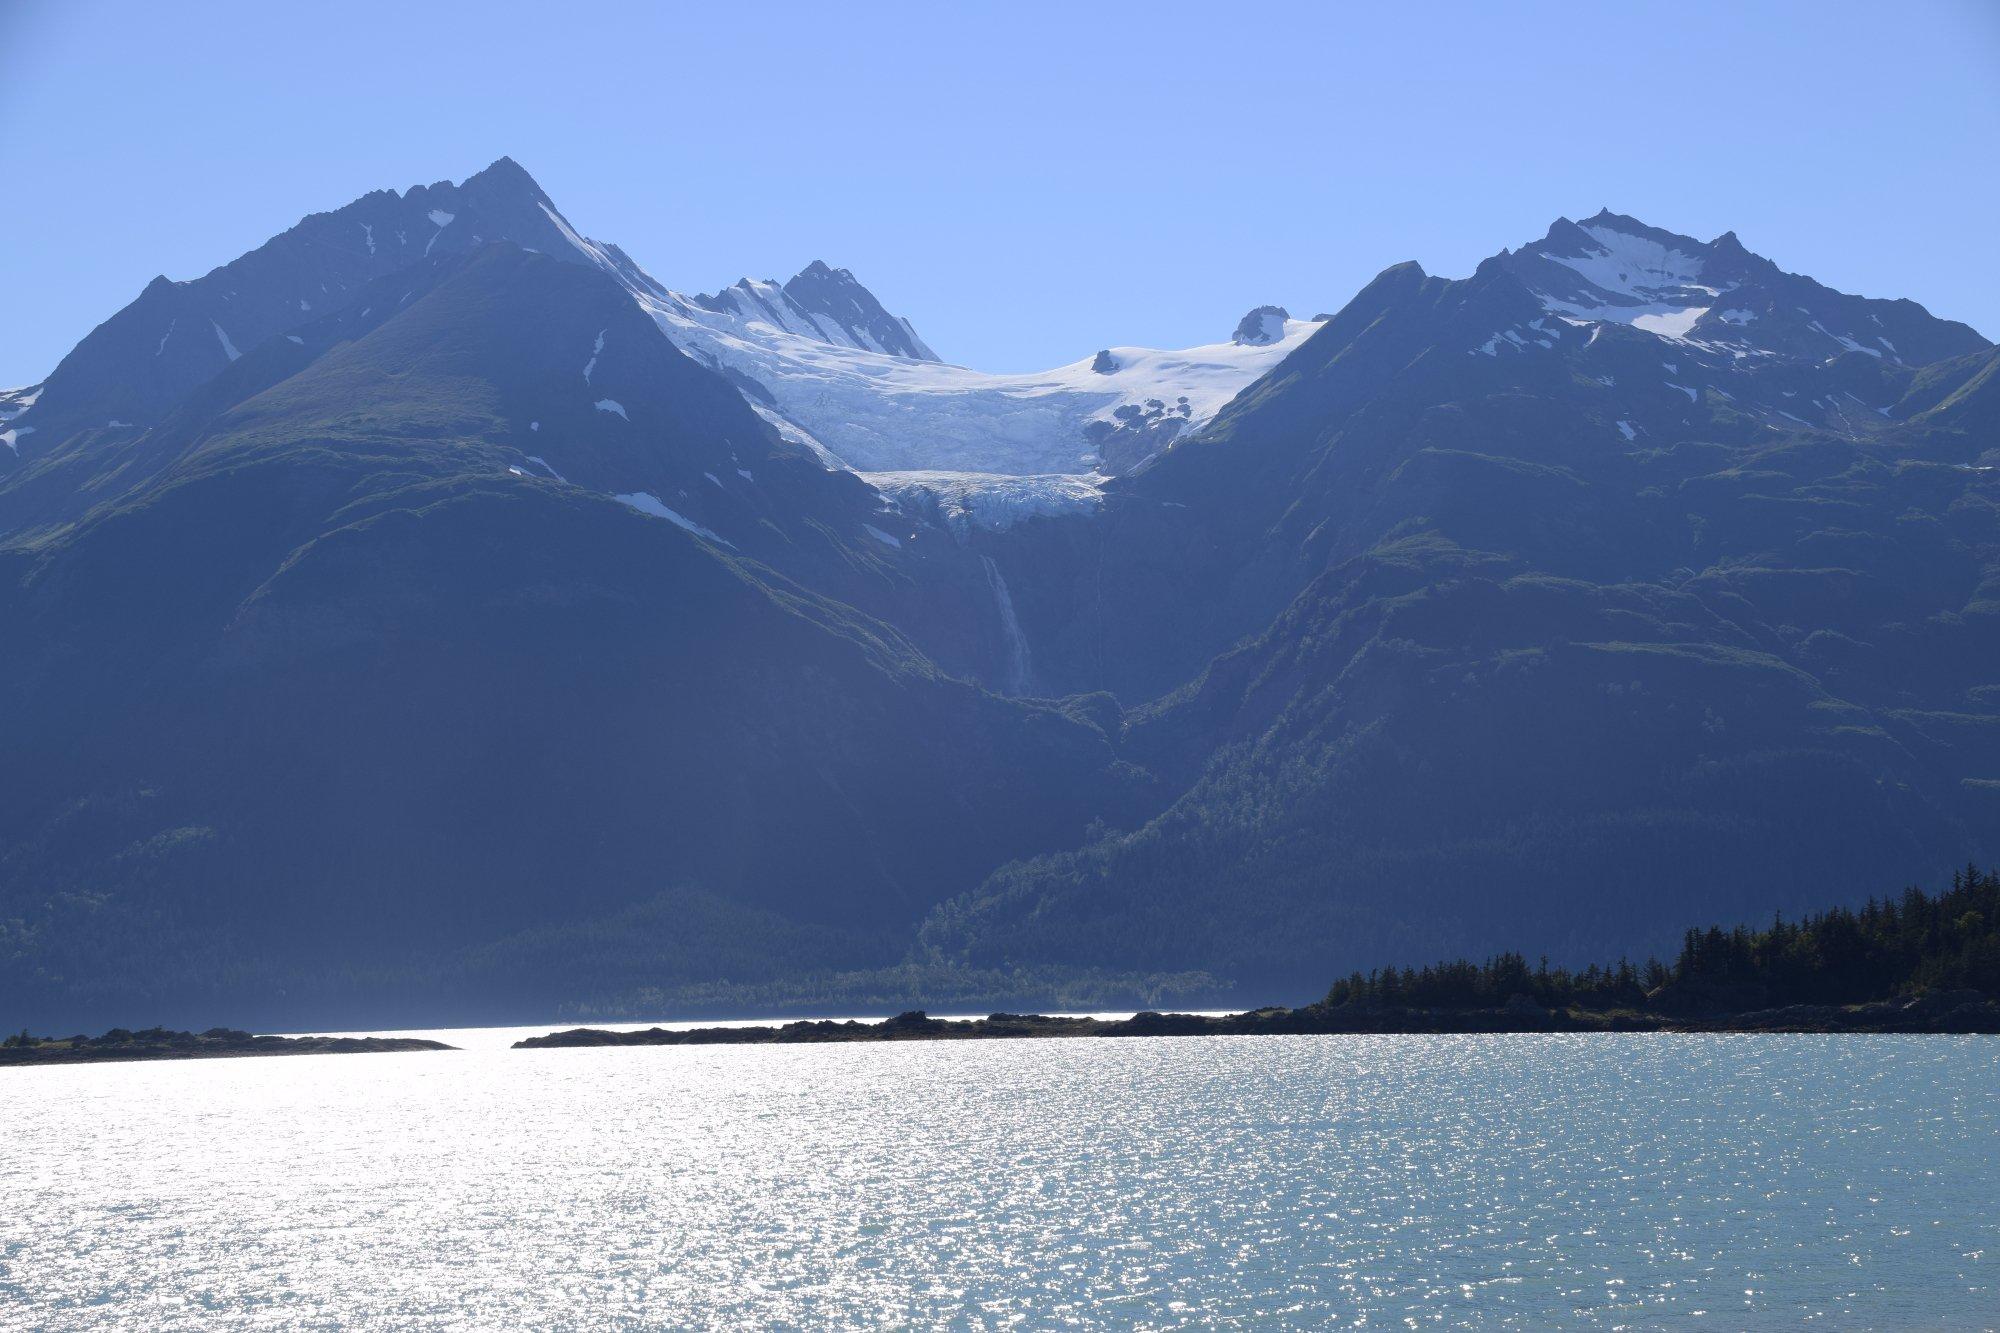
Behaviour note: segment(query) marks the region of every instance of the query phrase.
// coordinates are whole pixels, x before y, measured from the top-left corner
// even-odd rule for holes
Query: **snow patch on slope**
[[[1680,341],[1686,339],[1693,326],[1710,307],[1694,307],[1671,308],[1634,316],[1629,321],[1634,327],[1671,340]]]
[[[1701,257],[1679,251],[1657,241],[1600,224],[1581,227],[1602,248],[1578,257],[1552,253],[1546,257],[1572,269],[1600,291],[1625,296],[1635,305],[1657,300],[1663,290],[1699,287],[1706,268]]]
[[[42,386],[36,385],[16,389],[0,391],[0,422],[9,421],[17,417],[36,404],[42,393]]]
[[[615,495],[614,499],[644,514],[665,519],[690,532],[705,539],[731,549],[735,549],[734,545],[711,530],[689,519],[665,505],[654,495],[648,492],[635,492]]]
[[[438,229],[431,237],[423,252],[425,256],[429,255],[437,240],[448,226],[455,220],[455,214],[441,210],[433,209],[427,215],[429,219]]]
[[[1705,284],[1707,263],[1704,256],[1600,220],[1578,225],[1559,223],[1546,241],[1524,252],[1525,256],[1567,269],[1574,277],[1559,283],[1563,290],[1551,290],[1552,277],[1544,277],[1535,294],[1549,311],[1581,321],[1623,323],[1671,341],[1687,341],[1695,323],[1713,307],[1722,290]]]

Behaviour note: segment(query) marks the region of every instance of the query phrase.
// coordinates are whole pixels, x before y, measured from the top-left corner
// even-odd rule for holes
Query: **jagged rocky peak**
[[[1289,315],[1285,308],[1273,305],[1264,305],[1251,310],[1239,322],[1232,336],[1232,343],[1243,346],[1267,346],[1282,340]]]
[[[1605,209],[1579,222],[1559,217],[1543,237],[1515,251],[1503,251],[1481,266],[1482,273],[1498,269],[1516,277],[1550,314],[1577,324],[1619,323],[1662,338],[1740,357],[1781,357],[1821,361],[1852,353],[1916,365],[1981,349],[1986,342],[1965,325],[1934,318],[1915,302],[1872,300],[1835,291],[1806,276],[1791,274],[1746,248],[1732,230],[1708,243]]]
[[[871,292],[857,281],[849,270],[832,268],[817,259],[785,283],[784,292],[795,304],[819,320],[832,320],[862,346],[911,359],[933,361],[940,359],[919,337],[908,320],[889,314]]]
[[[745,279],[719,292],[688,297],[695,305],[710,311],[765,323],[784,332],[834,345],[935,363],[940,358],[923,342],[907,319],[891,315],[851,271],[816,260],[787,281]]]
[[[440,181],[402,191],[376,190],[332,211],[311,214],[273,240],[202,276],[178,282],[156,277],[137,298],[86,337],[48,376],[46,395],[19,430],[37,429],[37,443],[111,419],[151,425],[175,402],[251,349],[338,309],[371,281],[497,241],[616,272],[640,288],[648,283],[615,248],[601,246],[577,234],[526,170],[505,156],[462,182]]]
[[[1580,223],[1559,217],[1543,238],[1501,258],[1551,310],[1594,318],[1609,318],[1647,328],[1647,320],[1670,324],[1664,317],[1709,304],[1720,288],[1711,275],[1710,248],[1693,239],[1653,228],[1634,219],[1605,210]]]
[[[1096,353],[1091,365],[1091,372],[1102,375],[1108,375],[1116,373],[1120,368],[1120,364],[1118,360],[1109,349],[1102,349]]]

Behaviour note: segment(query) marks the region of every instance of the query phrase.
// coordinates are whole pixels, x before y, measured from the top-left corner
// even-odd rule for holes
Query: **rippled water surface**
[[[1528,1037],[1104,1039],[746,1049],[501,1050],[0,1070],[0,1325],[35,1328],[732,1326],[1288,1326],[1429,1324],[1774,1326],[1983,1327],[2000,1321],[2000,1041],[1979,1038]]]

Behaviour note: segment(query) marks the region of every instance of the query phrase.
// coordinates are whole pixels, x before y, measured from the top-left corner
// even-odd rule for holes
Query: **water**
[[[1428,1325],[1968,1327],[1999,1323],[2000,1043],[1985,1038],[1517,1037],[1082,1040],[784,1048],[653,1048],[309,1057],[0,1071],[0,1325],[31,1328],[793,1326],[1099,1327]]]
[[[994,560],[989,556],[980,556],[993,596],[1008,654],[1002,693],[1011,696],[1026,694],[1031,676],[1031,660],[1029,644],[1019,623],[1009,589]]]

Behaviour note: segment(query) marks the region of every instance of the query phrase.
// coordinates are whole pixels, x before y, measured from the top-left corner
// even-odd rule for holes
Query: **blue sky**
[[[2000,4],[1977,0],[1908,4],[1293,5],[877,5],[153,4],[0,0],[0,179],[8,186],[0,256],[0,385],[31,382],[157,273],[190,278],[365,190],[462,177],[503,153],[521,160],[583,231],[620,244],[670,287],[708,290],[744,275],[785,277],[815,257],[849,267],[950,360],[993,370],[1040,369],[1112,344],[1178,346],[1223,339],[1248,307],[1274,301],[1301,315],[1337,307],[1382,267],[1408,258],[1455,277],[1486,255],[1604,206],[1707,239],[1728,228],[1785,267],[1870,296],[1908,296],[1999,338]]]

